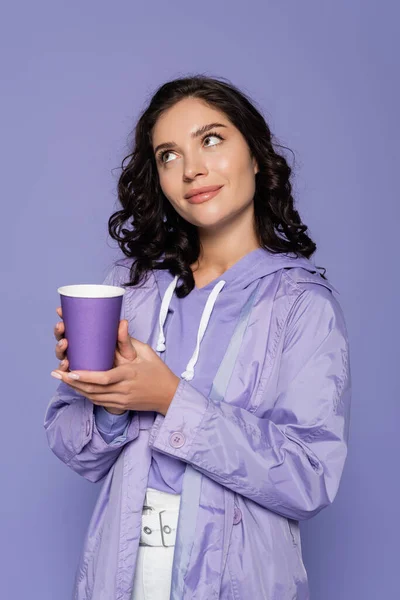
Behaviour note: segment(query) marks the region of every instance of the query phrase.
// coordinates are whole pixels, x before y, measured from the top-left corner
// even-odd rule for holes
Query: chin
[[[201,227],[213,227],[217,226],[222,222],[229,218],[229,211],[225,211],[221,210],[221,206],[212,206],[211,203],[207,206],[207,202],[201,205],[193,205],[185,218],[194,225]]]
[[[226,218],[211,218],[207,219],[205,218],[203,219],[195,219],[197,220],[192,219],[190,222],[197,227],[204,229],[211,229],[209,230],[216,229],[222,225],[226,222]]]

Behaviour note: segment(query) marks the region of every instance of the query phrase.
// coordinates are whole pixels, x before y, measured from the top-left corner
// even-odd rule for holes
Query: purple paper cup
[[[65,326],[65,337],[68,341],[67,354],[70,370],[81,370],[104,371],[113,368],[122,304],[125,288],[101,284],[79,284],[60,287],[57,291],[60,295],[63,321]]]

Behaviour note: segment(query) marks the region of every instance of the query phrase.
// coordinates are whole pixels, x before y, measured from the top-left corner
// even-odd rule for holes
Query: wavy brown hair
[[[316,245],[307,233],[307,226],[302,222],[294,204],[290,179],[292,170],[283,155],[277,153],[277,148],[285,148],[276,142],[263,116],[246,95],[224,78],[218,79],[200,75],[171,80],[162,85],[152,97],[148,106],[141,114],[134,131],[134,141],[132,151],[123,159],[118,184],[118,198],[122,208],[110,216],[108,223],[109,233],[127,257],[134,258],[130,271],[130,281],[121,285],[130,286],[139,285],[152,268],[167,269],[174,275],[179,275],[182,284],[176,288],[177,297],[184,297],[194,288],[195,283],[190,265],[196,262],[200,253],[200,245],[197,227],[180,216],[163,193],[160,185],[152,143],[152,131],[159,117],[183,98],[198,98],[226,115],[227,119],[240,131],[246,140],[252,157],[256,159],[259,170],[256,174],[256,186],[254,198],[255,230],[261,246],[273,253],[284,253],[291,252],[308,258],[316,251]],[[127,222],[131,229],[123,227]]]

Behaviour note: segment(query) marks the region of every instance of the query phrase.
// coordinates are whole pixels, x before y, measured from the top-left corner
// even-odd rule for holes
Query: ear
[[[258,165],[256,159],[254,158],[252,159],[253,165],[254,174],[257,174],[259,171]]]

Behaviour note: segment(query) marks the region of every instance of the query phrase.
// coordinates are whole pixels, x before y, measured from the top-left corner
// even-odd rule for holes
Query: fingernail
[[[58,342],[58,346],[62,346],[64,342],[64,340],[62,339]]]
[[[58,379],[62,379],[62,376],[58,373],[54,371],[52,371],[51,373],[51,377],[52,375],[53,377]]]
[[[61,365],[65,365],[66,361],[65,359],[60,362]]]
[[[70,372],[70,373],[65,374],[67,375],[67,377],[74,379],[79,379],[79,375],[75,373]]]

